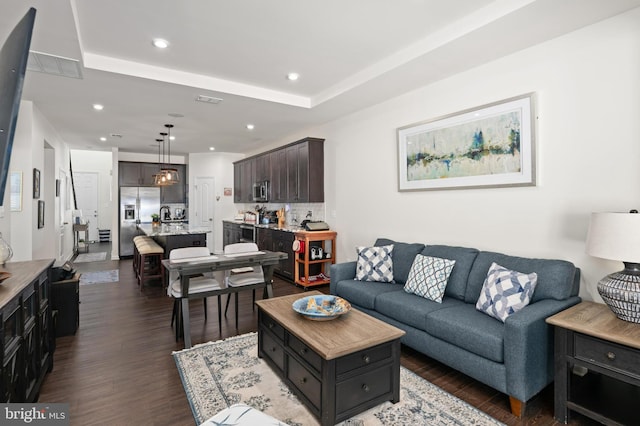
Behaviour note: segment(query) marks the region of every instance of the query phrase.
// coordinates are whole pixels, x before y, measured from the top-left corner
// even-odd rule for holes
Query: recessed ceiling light
[[[214,151],[216,149],[213,147],[209,147],[210,152],[211,151]]]
[[[156,47],[162,49],[167,48],[169,44],[167,40],[159,38],[155,38],[157,39],[153,39],[152,44]]]
[[[183,118],[184,116],[183,114],[177,113],[169,113],[168,115],[175,118]]]
[[[298,79],[299,78],[299,74],[297,73],[292,72],[292,73],[287,74],[287,79],[291,81],[294,81]]]
[[[252,130],[256,127],[252,124],[247,124],[246,127],[248,130]]]
[[[100,111],[103,110],[104,106],[101,104],[93,104],[93,108],[96,110]]]
[[[221,98],[213,97],[205,95],[199,95],[194,99],[198,102],[201,102],[214,104],[218,104],[224,100]]]
[[[175,141],[175,136],[170,136],[169,139],[173,141],[174,139]]]
[[[100,137],[100,141],[104,142],[108,140],[107,139],[106,137]]]

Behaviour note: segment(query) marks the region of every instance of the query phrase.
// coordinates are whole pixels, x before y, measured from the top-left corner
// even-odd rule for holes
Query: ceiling
[[[111,150],[112,146],[128,152],[156,153],[159,134],[167,123],[174,124],[171,153],[193,153],[209,151],[251,153],[301,131],[533,45],[640,6],[640,0],[313,0],[192,0],[181,2],[169,0],[54,0],[3,1],[0,7],[0,41],[6,38],[10,30],[26,12],[29,4],[38,11],[30,50],[80,60],[82,79],[69,78],[28,70],[22,99],[32,100],[72,149]],[[223,99],[217,104],[195,102],[198,94]],[[169,47],[163,50],[152,46],[152,38],[168,39]],[[289,72],[300,73],[297,81],[286,80]],[[102,111],[92,109],[94,103],[105,105]],[[256,127],[247,131],[249,123]]]

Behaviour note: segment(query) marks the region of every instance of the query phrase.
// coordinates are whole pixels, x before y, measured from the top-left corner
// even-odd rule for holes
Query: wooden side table
[[[73,224],[74,238],[74,251],[77,255],[82,247],[88,254],[89,248],[88,241],[89,235],[89,231],[88,224]],[[84,239],[81,243],[79,236],[80,232],[84,232]]]
[[[638,424],[640,417],[638,406],[640,399],[640,324],[623,321],[617,318],[606,305],[592,302],[583,302],[548,318],[546,322],[555,326],[555,356],[554,413],[556,420],[568,423],[570,411],[574,411],[608,425],[625,425]]]

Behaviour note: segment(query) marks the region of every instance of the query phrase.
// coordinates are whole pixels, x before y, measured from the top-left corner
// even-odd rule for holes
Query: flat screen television
[[[2,206],[8,177],[11,153],[26,70],[31,40],[35,19],[36,9],[30,8],[29,10],[12,31],[0,49],[0,206]]]

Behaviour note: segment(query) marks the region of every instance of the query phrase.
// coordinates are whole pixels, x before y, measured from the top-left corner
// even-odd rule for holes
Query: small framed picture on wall
[[[33,198],[35,199],[39,199],[40,197],[40,171],[34,167],[33,172]]]

